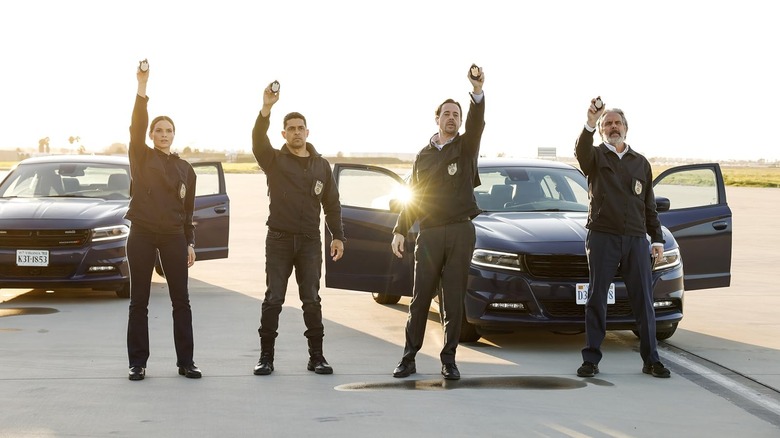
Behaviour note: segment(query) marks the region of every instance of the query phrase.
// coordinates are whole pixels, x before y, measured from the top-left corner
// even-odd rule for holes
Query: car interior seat
[[[544,195],[538,183],[534,181],[525,181],[518,184],[511,202],[512,205],[519,205],[544,200]]]
[[[80,184],[77,178],[69,177],[63,177],[62,180],[63,187],[66,194],[70,194],[75,193],[80,191]]]
[[[506,203],[512,200],[513,192],[514,189],[512,185],[498,184],[492,186],[490,190],[490,204],[488,208],[494,211],[503,209]]]
[[[107,190],[112,191],[117,191],[129,194],[130,181],[128,175],[121,173],[111,174],[108,179],[107,186]]]

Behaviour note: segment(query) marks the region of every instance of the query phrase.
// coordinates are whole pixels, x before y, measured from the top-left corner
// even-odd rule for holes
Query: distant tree
[[[82,154],[80,155],[86,154],[86,149],[83,145],[79,145],[78,152],[78,154]]]
[[[49,137],[44,137],[46,138],[41,138],[39,141],[39,153],[48,153],[49,151]]]
[[[342,151],[338,151],[340,152],[337,152],[337,156],[338,158],[342,158],[344,157],[344,153]]]
[[[127,154],[128,150],[126,145],[121,143],[114,143],[106,149],[105,153],[111,155],[122,155]]]
[[[502,158],[506,156],[506,153],[505,152],[501,152],[496,155],[501,158]]]
[[[182,154],[184,155],[188,155],[192,154],[192,151],[190,147],[188,146],[187,146],[183,149]]]

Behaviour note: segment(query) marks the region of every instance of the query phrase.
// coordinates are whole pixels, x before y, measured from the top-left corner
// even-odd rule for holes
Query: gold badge
[[[451,176],[455,175],[457,172],[457,163],[452,163],[448,165],[448,174]]]
[[[317,180],[315,183],[314,189],[315,195],[320,195],[322,191],[323,187],[323,183],[321,181]]]
[[[184,183],[180,183],[180,185],[179,194],[181,199],[184,199],[186,195],[186,186]]]
[[[634,188],[636,195],[640,195],[642,192],[643,187],[641,181],[636,181],[635,184]]]

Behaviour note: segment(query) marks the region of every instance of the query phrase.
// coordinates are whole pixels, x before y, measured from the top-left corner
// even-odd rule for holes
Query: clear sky
[[[486,126],[482,144],[483,155],[535,156],[537,147],[557,147],[559,155],[571,156],[591,98],[600,95],[607,105],[624,109],[629,123],[628,143],[649,157],[672,157],[708,160],[780,160],[776,123],[780,118],[779,15],[776,1],[512,1],[508,0],[280,1],[128,1],[2,1],[0,42],[0,149],[36,147],[40,138],[50,136],[52,149],[71,147],[67,137],[78,136],[88,151],[100,152],[113,143],[126,143],[136,85],[135,70],[139,60],[148,57],[151,67],[149,86],[150,116],[168,114],[176,121],[175,148],[251,151],[251,129],[261,105],[261,90],[274,78],[281,83],[280,100],[273,109],[270,136],[275,146],[282,146],[281,121],[285,113],[296,110],[307,116],[311,142],[322,152],[417,152],[435,131],[434,108],[447,97],[467,103],[470,85],[465,76],[473,61],[485,70]]]

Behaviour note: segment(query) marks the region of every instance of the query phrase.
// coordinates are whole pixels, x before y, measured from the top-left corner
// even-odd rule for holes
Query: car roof
[[[527,158],[479,158],[478,163],[478,167],[482,168],[515,166],[524,167],[541,167],[567,169],[576,169],[575,167],[569,164],[561,162],[541,159]]]
[[[19,164],[63,163],[89,163],[104,164],[125,165],[129,165],[129,160],[127,156],[99,155],[73,154],[61,154],[57,155],[48,155],[33,157],[22,160]]]

